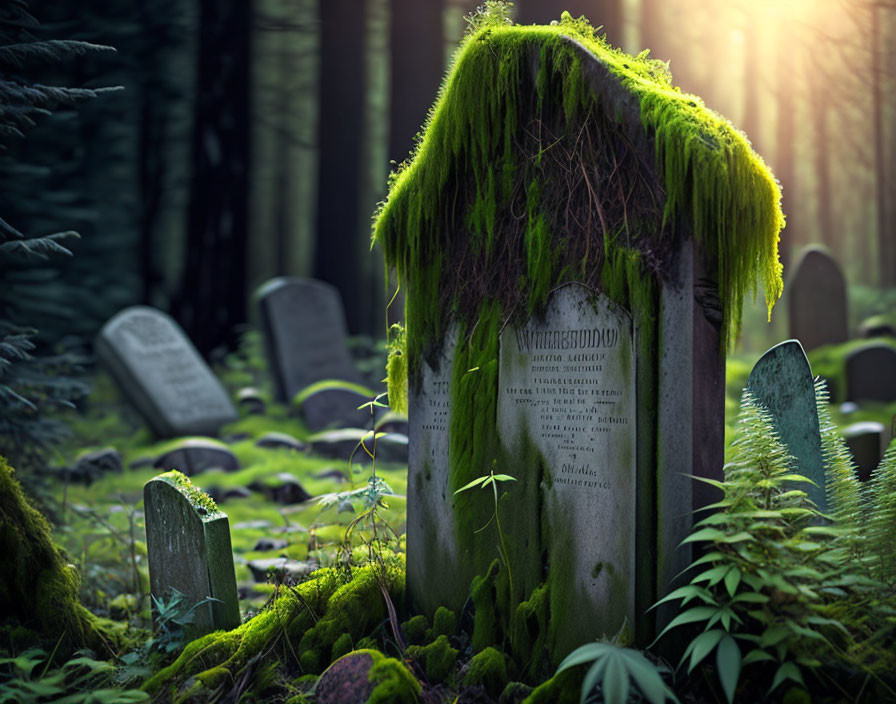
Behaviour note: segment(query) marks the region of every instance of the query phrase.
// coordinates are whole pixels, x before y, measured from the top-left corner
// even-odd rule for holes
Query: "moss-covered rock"
[[[491,646],[473,656],[464,679],[464,686],[482,685],[491,696],[498,697],[506,685],[508,679],[506,662],[503,654]]]
[[[582,674],[574,669],[567,669],[538,686],[523,700],[523,704],[578,704],[580,699],[580,690]]]
[[[15,630],[23,628],[37,635],[47,649],[52,651],[58,642],[57,656],[64,656],[79,648],[86,647],[105,655],[115,654],[123,639],[123,627],[95,616],[79,603],[80,576],[53,541],[50,525],[41,513],[29,502],[7,461],[0,456],[0,602],[3,606],[0,624]]]
[[[317,704],[341,704],[366,702],[370,704],[414,704],[418,702],[422,689],[420,684],[401,662],[374,649],[352,651],[331,664],[321,676],[314,690],[314,699]]]
[[[419,645],[425,642],[428,626],[428,622],[425,616],[419,614],[412,617],[400,625],[409,644]]]
[[[450,674],[457,660],[459,651],[451,646],[447,636],[442,635],[426,646],[409,646],[405,652],[406,657],[413,660],[418,660],[423,662],[427,677],[431,683],[439,683],[444,681]]]
[[[485,575],[475,577],[471,586],[471,598],[474,605],[474,629],[472,639],[472,644],[474,651],[481,651],[489,646],[499,644],[501,640],[496,603],[495,580],[499,570],[498,561],[494,560]]]
[[[431,630],[431,638],[435,638],[442,635],[451,636],[455,634],[457,630],[457,619],[455,613],[451,610],[441,605],[434,614],[433,619],[433,626]]]
[[[176,699],[200,694],[191,686],[184,688],[191,680],[201,682],[208,690],[218,686],[228,677],[233,678],[248,661],[262,651],[275,647],[270,654],[286,659],[298,654],[300,665],[306,672],[317,673],[328,665],[335,643],[346,634],[357,643],[388,616],[380,585],[382,580],[394,601],[401,602],[404,594],[404,556],[386,555],[384,565],[372,564],[351,570],[328,568],[315,572],[309,580],[290,589],[282,589],[269,608],[232,631],[211,633],[189,643],[175,662],[152,677],[144,685],[144,691],[155,692],[165,685],[172,689]]]

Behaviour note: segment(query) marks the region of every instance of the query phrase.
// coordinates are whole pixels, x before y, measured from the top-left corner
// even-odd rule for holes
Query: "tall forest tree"
[[[363,313],[363,299],[370,294],[365,284],[365,268],[362,263],[365,247],[364,239],[360,237],[362,218],[363,139],[365,132],[365,3],[357,0],[319,0],[320,37],[317,206],[316,223],[315,276],[337,287],[342,295],[350,332],[369,331]]]
[[[250,143],[250,61],[251,3],[244,0],[199,0],[200,33],[192,149],[193,171],[190,184],[190,197],[184,271],[176,308],[177,317],[200,351],[207,355],[214,349],[234,345],[238,326],[247,320],[247,260]]]

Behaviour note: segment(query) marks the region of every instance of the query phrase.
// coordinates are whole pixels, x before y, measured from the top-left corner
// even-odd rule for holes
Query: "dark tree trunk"
[[[443,37],[443,0],[390,0],[390,104],[389,159],[397,164],[407,158],[414,142],[414,137],[423,125],[428,110],[435,98],[442,75],[444,58]]]
[[[179,320],[200,351],[206,355],[216,347],[234,343],[235,326],[246,321],[247,276],[246,267],[248,217],[249,129],[249,48],[252,4],[246,0],[200,0],[200,36],[193,144],[193,163],[185,268],[178,310]]]
[[[786,227],[782,230],[779,250],[786,277],[798,225],[796,214],[797,208],[795,194],[796,185],[795,136],[795,104],[794,85],[795,63],[792,49],[781,35],[778,46],[778,79],[776,99],[778,107],[775,162],[773,166],[782,188],[782,207],[787,219]]]
[[[320,0],[318,5],[320,24],[319,133],[318,140],[319,151],[315,277],[337,286],[343,298],[348,329],[357,333],[363,326],[361,301],[366,289],[362,280],[360,229],[363,168],[362,163],[364,128],[365,89],[364,42],[365,16],[364,3],[359,0]]]
[[[604,26],[600,33],[605,34],[609,42],[615,46],[621,46],[623,42],[623,19],[622,0],[519,0],[517,6],[519,10],[517,21],[521,24],[547,24],[551,21],[558,19],[564,10],[569,12],[573,17],[586,16],[595,27]]]

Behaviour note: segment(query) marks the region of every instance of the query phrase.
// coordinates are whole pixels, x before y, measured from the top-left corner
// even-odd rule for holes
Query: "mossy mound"
[[[264,650],[306,673],[317,674],[330,664],[331,656],[347,645],[346,634],[352,642],[361,643],[388,615],[381,585],[385,587],[394,603],[401,603],[404,595],[404,555],[388,554],[382,564],[374,563],[358,568],[325,568],[314,573],[309,580],[294,587],[283,587],[267,609],[232,631],[211,633],[188,644],[174,663],[157,673],[144,684],[144,691],[155,692],[167,684],[174,700],[182,700],[203,695],[228,682],[232,682],[249,661]]]
[[[41,513],[30,504],[7,461],[0,456],[0,603],[3,607],[2,625],[11,632],[34,634],[50,651],[58,644],[57,655],[63,657],[77,649],[86,647],[107,656],[115,653],[121,643],[123,627],[93,615],[79,601],[80,576],[53,541],[50,525]]]
[[[491,646],[473,656],[469,664],[469,668],[464,678],[464,686],[482,685],[491,696],[497,697],[506,685],[508,680],[506,661],[503,654]]]

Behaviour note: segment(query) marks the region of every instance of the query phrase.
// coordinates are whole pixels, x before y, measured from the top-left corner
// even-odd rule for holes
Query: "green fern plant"
[[[755,680],[769,682],[769,693],[788,681],[806,689],[805,672],[817,670],[823,659],[836,660],[850,641],[849,630],[825,608],[836,597],[842,553],[836,528],[823,524],[823,517],[796,485],[809,481],[791,470],[792,462],[781,443],[764,408],[745,390],[741,403],[740,436],[733,446],[733,458],[725,467],[725,482],[705,480],[723,492],[723,499],[710,508],[715,511],[695,525],[695,531],[684,542],[704,545],[704,554],[689,568],[695,571],[689,584],[672,592],[656,605],[677,600],[682,610],[659,635],[687,625],[701,629],[686,648],[680,664],[688,663],[688,673],[714,653],[717,672],[726,700],[732,703],[742,669],[749,666],[758,671]]]

